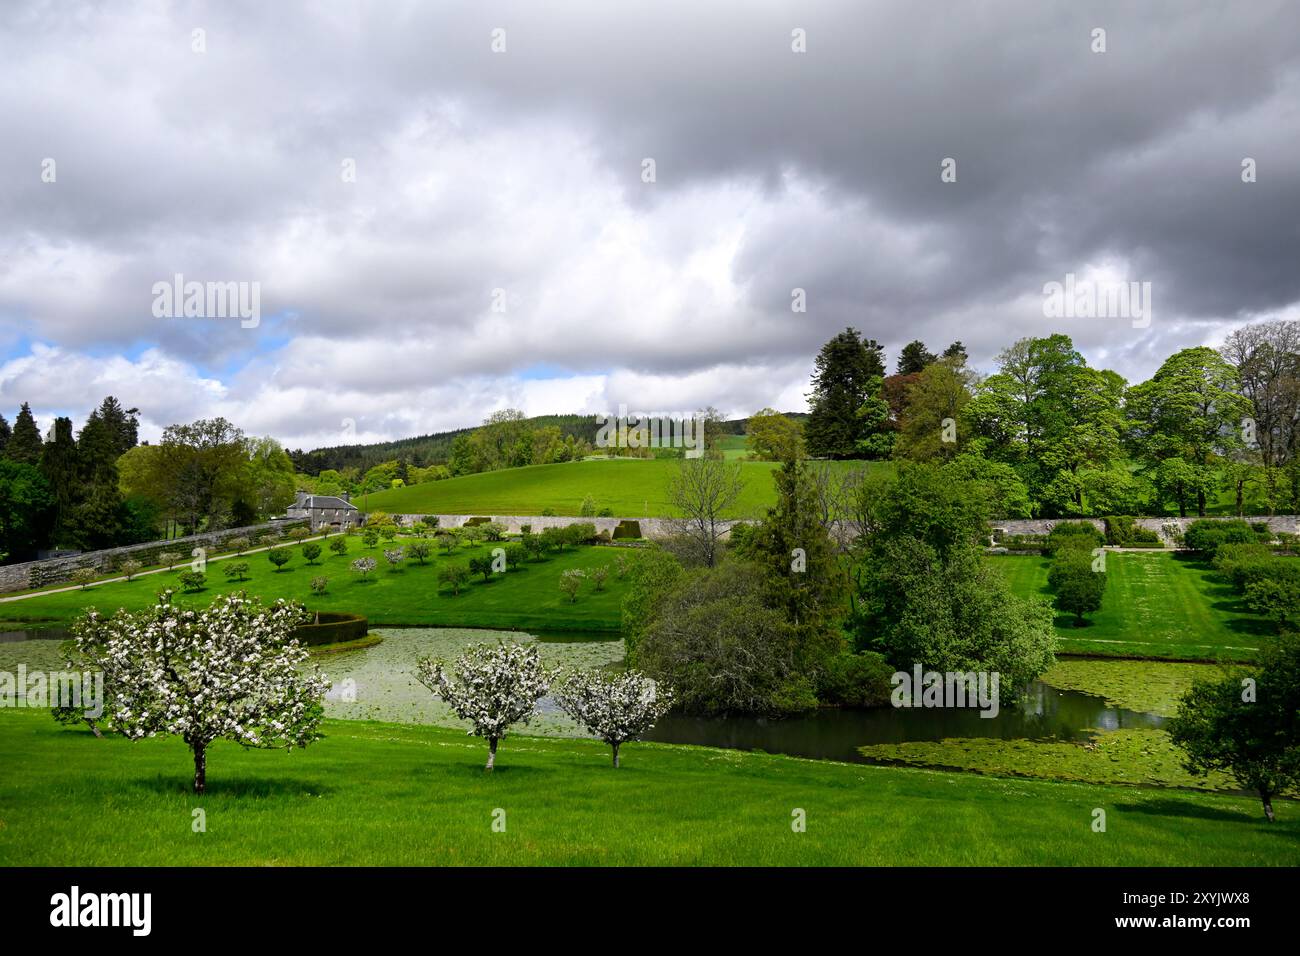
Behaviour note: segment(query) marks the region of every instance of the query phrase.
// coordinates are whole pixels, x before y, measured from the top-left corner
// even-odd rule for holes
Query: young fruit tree
[[[499,741],[504,738],[509,727],[516,723],[526,723],[534,715],[537,701],[547,694],[555,672],[542,667],[537,646],[502,642],[496,645],[482,644],[470,647],[455,663],[455,680],[448,676],[442,661],[426,658],[417,662],[417,678],[427,688],[450,705],[458,717],[472,723],[469,734],[484,737],[488,742],[489,754],[485,770],[492,771]]]
[[[307,673],[301,669],[309,654],[292,636],[306,616],[302,606],[281,601],[267,607],[242,593],[223,595],[207,607],[196,609],[172,605],[170,591],[163,591],[156,606],[134,614],[121,609],[109,618],[92,609],[73,628],[75,647],[86,668],[104,673],[104,715],[100,723],[134,741],[167,733],[182,737],[194,755],[194,793],[205,791],[207,748],[217,739],[230,739],[248,748],[291,748],[316,741],[329,682],[315,669]]]
[[[608,678],[597,672],[577,672],[569,674],[557,687],[555,698],[562,709],[596,736],[611,745],[614,768],[620,767],[619,748],[623,743],[640,739],[673,704],[673,696],[668,688],[635,671],[628,672]]]

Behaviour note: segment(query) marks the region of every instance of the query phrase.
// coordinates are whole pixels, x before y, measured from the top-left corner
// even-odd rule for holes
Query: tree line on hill
[[[815,458],[938,461],[966,460],[968,470],[1004,481],[1008,517],[1061,517],[1178,512],[1203,516],[1221,495],[1236,514],[1300,510],[1300,321],[1276,321],[1249,325],[1231,332],[1222,348],[1192,347],[1170,355],[1148,381],[1130,385],[1115,371],[1093,368],[1065,334],[1020,339],[998,354],[996,372],[982,377],[968,367],[965,348],[958,341],[936,356],[917,340],[903,348],[896,375],[885,377],[883,348],[850,327],[825,343],[817,358],[806,424],[779,422],[767,408],[750,420],[750,448],[755,457],[779,458],[788,447]]]
[[[0,560],[7,563],[29,560],[50,549],[97,550],[208,530],[246,525],[284,512],[297,490],[291,460],[274,439],[246,437],[241,430],[221,418],[168,426],[157,445],[138,442],[138,408],[126,409],[111,395],[89,414],[79,432],[68,417],[58,416],[48,434],[42,438],[29,405],[24,403],[12,427],[0,415]]]

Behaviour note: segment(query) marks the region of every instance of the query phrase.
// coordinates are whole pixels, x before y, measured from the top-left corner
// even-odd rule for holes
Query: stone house
[[[355,505],[350,502],[350,496],[346,493],[340,496],[326,495],[316,495],[299,490],[295,502],[286,509],[286,517],[292,519],[309,519],[312,530],[327,528],[342,531],[364,525],[364,516]]]

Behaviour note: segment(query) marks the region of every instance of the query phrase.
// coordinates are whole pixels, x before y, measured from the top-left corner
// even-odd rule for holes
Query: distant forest
[[[402,461],[414,467],[424,467],[449,461],[453,441],[459,436],[467,436],[482,426],[472,427],[379,443],[324,447],[309,451],[293,450],[288,453],[298,473],[315,476],[326,470],[342,471],[347,468],[355,468],[362,473],[385,462]],[[561,434],[594,443],[599,429],[604,420],[603,416],[570,414],[538,416],[526,419],[527,424],[535,428],[554,426],[560,428]],[[744,435],[746,418],[723,421],[720,428],[724,434]],[[795,413],[788,416],[799,420],[807,415]]]

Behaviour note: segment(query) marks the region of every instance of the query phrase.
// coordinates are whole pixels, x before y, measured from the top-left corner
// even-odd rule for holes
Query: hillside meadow
[[[579,516],[584,498],[590,494],[598,509],[608,508],[617,517],[675,517],[680,515],[668,499],[668,484],[680,465],[672,459],[603,458],[485,472],[358,496],[353,500],[362,510],[412,514],[539,515],[546,511],[558,516]],[[759,518],[776,500],[772,476],[779,463],[739,461],[746,487],[732,510],[736,517]],[[893,467],[887,462],[840,461],[820,463],[838,471]],[[735,448],[723,453],[734,457]]]
[[[987,777],[648,743],[626,745],[621,770],[611,768],[608,748],[596,741],[510,735],[502,744],[495,772],[484,774],[485,746],[464,733],[432,727],[328,720],[323,741],[293,752],[247,750],[221,740],[209,750],[208,792],[198,799],[190,791],[191,756],[175,737],[130,742],[57,725],[44,710],[0,713],[0,751],[18,772],[0,774],[0,865],[692,865],[889,865],[1294,866],[1300,863],[1300,815],[1294,802],[1278,801],[1278,822],[1269,826],[1252,797],[1116,786]],[[1106,832],[1091,829],[1097,808],[1106,811]],[[204,810],[206,832],[194,832],[194,809]]]

